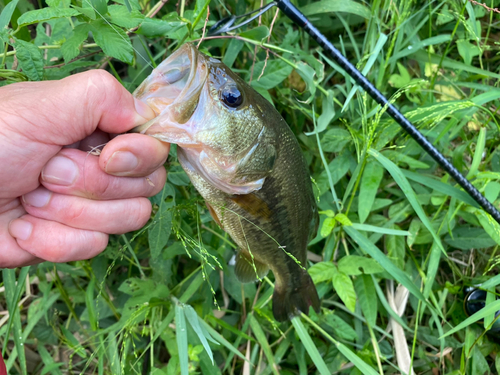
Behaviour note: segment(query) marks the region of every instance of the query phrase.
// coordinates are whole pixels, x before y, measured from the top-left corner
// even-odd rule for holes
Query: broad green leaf
[[[314,95],[316,91],[316,86],[314,82],[314,77],[316,73],[314,69],[312,67],[301,61],[296,64],[297,66],[296,72],[299,74],[306,84],[306,86],[307,90],[312,94],[310,95]]]
[[[32,81],[41,81],[43,78],[43,68],[44,66],[40,49],[33,44],[19,39],[17,39],[15,45],[16,51],[16,55],[19,62],[19,65],[28,78]]]
[[[400,74],[394,74],[390,76],[389,82],[391,85],[397,88],[401,88],[405,86],[410,83],[411,79],[411,77],[408,71],[405,66],[398,62],[397,65]]]
[[[12,17],[12,15],[15,10],[19,0],[13,0],[5,6],[5,7],[0,13],[0,31],[8,27],[9,24]]]
[[[322,226],[321,227],[320,234],[322,237],[326,237],[331,233],[335,226],[336,220],[335,218],[327,217],[323,222]]]
[[[62,44],[61,49],[62,54],[65,61],[67,64],[71,60],[79,55],[80,51],[80,47],[85,40],[87,39],[89,30],[90,30],[88,24],[81,24],[76,26],[73,31],[73,35],[70,37]]]
[[[387,255],[392,261],[395,265],[401,269],[404,269],[405,259],[405,238],[401,236],[387,235],[385,238],[385,244]]]
[[[68,8],[49,8],[44,8],[30,11],[25,13],[18,18],[18,23],[19,27],[21,27],[32,24],[37,23],[44,22],[52,19],[64,17],[69,17],[76,16],[80,14],[76,9]]]
[[[106,55],[116,58],[127,63],[131,63],[134,57],[132,45],[128,36],[121,28],[112,27],[100,18],[99,20],[93,21],[90,25],[95,41],[103,50]]]
[[[355,330],[347,323],[341,318],[334,313],[330,312],[325,314],[324,319],[325,323],[331,327],[337,335],[343,339],[351,341],[355,341],[358,337]]]
[[[37,352],[40,356],[44,364],[43,369],[40,374],[41,375],[49,374],[54,375],[63,375],[62,371],[59,370],[59,367],[62,367],[65,363],[61,362],[56,363],[52,357],[52,356],[47,350],[42,343],[39,342],[37,346]]]
[[[83,0],[83,2],[85,2],[89,4],[92,4],[92,8],[97,12],[100,17],[102,17],[106,15],[108,11],[107,2],[107,0]]]
[[[488,234],[496,243],[496,244],[500,245],[500,225],[488,214],[482,210],[476,210],[475,214],[481,225]]]
[[[89,18],[92,20],[96,20],[97,18],[97,17],[96,13],[93,8],[86,7],[82,7],[74,6],[75,5],[71,6],[80,13]]]
[[[411,222],[409,228],[409,234],[407,240],[407,246],[411,248],[415,242],[416,239],[420,231],[422,226],[422,222],[417,218],[413,218]]]
[[[324,281],[328,281],[332,279],[333,275],[336,271],[336,266],[331,262],[318,262],[308,269],[308,272],[313,280],[315,284]]]
[[[344,303],[347,308],[352,312],[356,311],[355,310],[356,300],[356,295],[352,281],[350,277],[342,272],[336,270],[333,274],[332,281],[334,290],[335,290],[339,297]]]
[[[361,179],[359,196],[358,201],[358,211],[360,223],[364,223],[370,213],[381,181],[382,181],[384,170],[382,166],[377,162],[370,159],[367,163]]]
[[[379,273],[384,271],[383,267],[379,264],[373,259],[356,255],[349,255],[345,256],[338,261],[338,270],[343,273],[347,275],[357,275]]]
[[[278,85],[284,80],[288,77],[294,68],[282,60],[269,60],[263,74],[259,79],[259,77],[262,72],[264,68],[264,62],[260,62],[255,65],[253,79],[251,83],[252,87],[260,88],[266,90],[272,89]]]
[[[321,114],[318,118],[317,125],[314,132],[306,132],[305,134],[309,136],[317,133],[323,132],[328,126],[334,117],[335,113],[333,99],[334,93],[332,90],[328,90],[326,95],[322,95],[322,109]],[[323,151],[336,152],[340,152],[343,146],[337,151],[329,150],[327,146],[323,145],[324,140],[324,136],[322,140]],[[350,134],[346,131],[343,129],[337,128],[346,132],[350,141]]]
[[[372,327],[376,325],[376,321],[378,312],[377,301],[377,296],[375,287],[372,279],[370,275],[361,275],[356,277],[354,281],[354,285],[360,306],[363,313],[367,321]]]
[[[312,340],[310,336],[299,317],[294,317],[291,321],[300,340],[311,358],[317,369],[321,375],[330,375],[331,373],[325,363],[316,346]]]
[[[320,0],[322,1],[317,1],[310,4],[301,8],[300,9],[303,14],[307,16],[318,14],[330,13],[335,12],[340,12],[349,13],[360,16],[366,19],[371,18],[371,13],[370,9],[363,5],[354,1],[350,0],[346,0],[341,2],[337,2],[328,0]]]
[[[336,215],[335,216],[335,220],[336,220],[341,224],[344,226],[352,226],[353,224],[350,220],[345,214],[340,213]]]
[[[152,224],[148,230],[148,239],[152,258],[156,258],[159,257],[167,243],[170,236],[172,224],[172,211],[171,211],[175,204],[175,190],[168,182],[164,187],[162,191],[158,196],[160,197],[159,208],[155,216]]]
[[[269,28],[266,26],[259,26],[257,27],[247,31],[242,32],[239,34],[241,37],[253,40],[260,41],[265,38],[269,37]]]
[[[244,44],[243,45],[243,41],[236,39],[231,39],[230,41],[227,49],[222,60],[223,63],[230,68],[231,68],[235,61]]]
[[[112,23],[125,28],[131,29],[139,26],[144,19],[144,15],[141,14],[138,10],[134,10],[130,11],[124,6],[120,5],[110,5],[108,8]]]
[[[497,199],[500,193],[500,183],[493,181],[487,184],[484,191],[484,194],[488,201],[492,203]]]
[[[166,36],[177,31],[187,23],[180,20],[174,21],[167,21],[162,19],[152,18],[145,18],[136,32],[137,34],[144,35],[148,37],[155,37]]]
[[[338,127],[333,127],[326,132],[321,139],[322,148],[324,152],[333,152],[338,153],[342,151],[344,147],[352,143],[352,137],[350,133],[345,129]]]
[[[495,246],[496,243],[488,234],[483,228],[471,227],[458,227],[453,230],[452,234],[453,236],[448,235],[444,238],[444,242],[453,248],[464,250],[479,249],[483,249]]]
[[[467,40],[462,39],[457,41],[456,42],[457,48],[460,55],[463,59],[466,65],[471,65],[473,57],[479,56],[481,53],[481,51],[478,46],[471,43]]]
[[[440,239],[433,229],[431,224],[420,204],[414,192],[409,183],[401,171],[397,166],[374,149],[369,149],[369,154],[376,158],[388,171],[402,190],[406,198],[409,202],[426,228],[427,228],[436,242],[440,249],[445,252]]]
[[[349,170],[352,162],[354,164],[351,154],[347,152],[343,152],[341,155],[335,158],[329,163],[328,167],[332,180],[334,186],[340,179],[346,175]],[[324,194],[329,188],[329,184],[328,175],[326,170],[322,170],[321,174],[316,178],[316,183],[318,187],[320,196]]]

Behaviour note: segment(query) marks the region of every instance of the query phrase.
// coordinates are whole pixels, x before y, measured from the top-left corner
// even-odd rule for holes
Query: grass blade
[[[492,303],[488,304],[477,312],[466,319],[458,325],[443,335],[442,338],[446,337],[455,333],[488,316],[488,315],[493,314],[500,310],[500,300],[497,300]]]
[[[276,365],[274,361],[274,357],[265,334],[260,325],[254,317],[253,315],[249,315],[250,322],[250,326],[256,338],[263,350],[267,358],[272,371],[276,375],[280,375]]]
[[[359,245],[361,249],[367,252],[373,258],[402,285],[406,287],[409,291],[419,299],[425,302],[425,297],[416,286],[408,277],[405,272],[400,269],[390,261],[385,254],[380,251],[377,247],[355,229],[351,226],[344,226],[343,228],[348,235]]]
[[[369,154],[376,158],[388,171],[402,190],[406,198],[409,202],[422,222],[429,231],[439,247],[444,252],[445,252],[444,248],[439,237],[435,232],[431,224],[418,200],[416,195],[400,168],[398,167],[392,162],[377,151],[373,149],[369,149]]]
[[[353,223],[351,226],[357,230],[371,232],[379,233],[384,234],[400,236],[409,236],[410,232],[406,231],[380,227],[375,226],[366,224]]]
[[[188,346],[187,329],[184,312],[183,306],[177,301],[175,301],[175,311],[176,333],[176,338],[178,350],[179,360],[182,375],[188,375],[189,371],[188,369],[189,365],[188,350]]]
[[[300,319],[300,317],[294,317],[291,321],[302,343],[315,365],[321,375],[330,375],[330,372],[324,361],[317,348],[314,344],[307,330]]]
[[[468,194],[461,190],[435,179],[421,174],[406,170],[401,170],[401,171],[405,177],[423,185],[431,188],[448,196],[453,197],[460,201],[477,208],[479,208],[479,206]]]

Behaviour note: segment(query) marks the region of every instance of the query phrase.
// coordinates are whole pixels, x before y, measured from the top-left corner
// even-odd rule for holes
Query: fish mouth
[[[167,142],[188,145],[193,143],[192,136],[194,130],[193,125],[188,122],[198,105],[200,95],[207,78],[207,68],[204,56],[191,44],[185,44],[159,65],[141,84],[133,93],[134,97],[148,104],[158,116],[144,124],[133,129],[131,131],[153,136]]]

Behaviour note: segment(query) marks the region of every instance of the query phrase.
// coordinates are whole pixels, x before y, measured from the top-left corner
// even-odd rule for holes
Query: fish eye
[[[231,86],[227,86],[222,89],[220,93],[220,97],[224,104],[228,106],[228,107],[235,108],[239,107],[242,104],[243,100],[243,96],[236,86],[232,85]]]

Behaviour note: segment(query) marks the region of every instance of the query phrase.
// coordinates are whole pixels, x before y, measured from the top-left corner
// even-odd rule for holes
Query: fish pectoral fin
[[[242,283],[247,283],[255,281],[266,276],[269,270],[268,266],[252,257],[248,251],[244,250],[240,250],[236,257],[235,274],[238,280]]]
[[[219,226],[222,229],[224,229],[222,222],[219,218],[216,212],[212,206],[212,205],[207,202],[205,202],[210,214],[214,220]]]
[[[233,195],[230,199],[242,209],[252,215],[252,217],[257,218],[263,219],[266,221],[270,221],[273,213],[266,202],[262,198],[258,197],[254,192],[249,194],[241,195]]]

